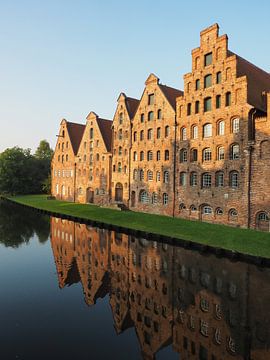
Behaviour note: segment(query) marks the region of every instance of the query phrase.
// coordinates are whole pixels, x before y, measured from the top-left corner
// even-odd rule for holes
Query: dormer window
[[[204,56],[204,66],[207,66],[212,64],[212,52],[209,53]]]

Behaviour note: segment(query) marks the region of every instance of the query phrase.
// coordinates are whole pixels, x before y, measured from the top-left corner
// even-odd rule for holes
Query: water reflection
[[[28,243],[31,238],[36,234],[40,243],[43,243],[47,241],[50,233],[50,226],[47,216],[43,216],[32,211],[28,209],[17,206],[13,204],[2,201],[0,201],[0,243],[1,243],[8,247],[12,247],[16,248],[24,243]]]
[[[270,297],[270,269],[261,269],[241,262],[233,263],[226,259],[204,255],[178,247],[137,238],[56,218],[51,218],[51,243],[55,260],[60,288],[81,282],[86,305],[94,305],[98,299],[108,294],[116,332],[119,334],[134,326],[140,345],[143,359],[154,359],[159,350],[170,345],[182,360],[196,359],[205,360],[244,359],[265,360],[270,358],[269,336],[270,314],[268,308]]]

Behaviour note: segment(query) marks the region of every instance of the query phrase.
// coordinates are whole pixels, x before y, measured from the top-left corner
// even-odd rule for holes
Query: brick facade
[[[120,203],[134,211],[142,211],[236,226],[257,228],[263,230],[269,230],[270,198],[265,190],[269,171],[270,149],[270,75],[229,50],[227,35],[219,35],[219,26],[215,24],[200,32],[200,46],[192,51],[191,72],[184,75],[184,92],[161,84],[157,76],[150,74],[145,83],[145,87],[140,100],[127,97],[124,93],[120,94],[113,122],[106,122],[106,126],[112,128],[112,132],[99,125],[106,120],[99,119],[93,112],[88,116],[84,134],[80,134],[80,147],[72,153],[72,141],[68,139],[69,131],[65,131],[69,147],[62,149],[63,138],[59,137],[52,165],[52,193],[61,199],[83,202],[91,202],[102,205]],[[57,178],[55,170],[72,169],[75,179],[64,177]],[[95,126],[96,138],[93,143],[93,148],[88,147],[90,126]],[[60,126],[60,133],[71,123],[63,121]],[[69,162],[62,161],[62,156],[68,154]],[[98,155],[104,160],[96,160]],[[105,175],[101,181],[101,172]]]

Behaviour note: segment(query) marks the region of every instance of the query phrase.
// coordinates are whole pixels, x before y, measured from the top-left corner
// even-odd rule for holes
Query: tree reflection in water
[[[213,360],[242,359],[266,360],[270,358],[269,343],[270,314],[268,310],[268,304],[270,300],[270,269],[259,269],[252,265],[239,262],[232,263],[228,259],[218,258],[213,255],[205,255],[178,247],[134,237],[51,217],[51,243],[56,264],[60,288],[80,281],[83,287],[85,301],[87,305],[94,305],[97,299],[109,294],[115,329],[118,334],[131,327],[135,328],[140,344],[143,359],[154,359],[157,352],[170,344],[180,355],[180,359],[209,359]]]

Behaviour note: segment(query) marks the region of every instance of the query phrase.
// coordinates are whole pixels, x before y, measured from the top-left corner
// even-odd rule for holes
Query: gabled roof
[[[67,122],[67,130],[69,135],[73,150],[74,154],[76,155],[78,151],[80,143],[82,139],[85,128],[85,125],[79,124],[77,123]]]
[[[176,98],[180,96],[183,96],[183,91],[177,89],[161,84],[159,84],[159,86],[165,96],[169,102],[171,106],[175,109],[176,109]]]
[[[126,97],[125,102],[126,102],[126,106],[130,119],[134,119],[133,118],[139,105],[139,102],[141,102],[137,99],[129,97]]]
[[[236,54],[230,51],[227,52],[229,56],[235,55],[237,59],[237,77],[245,76],[247,77],[248,87],[248,103],[253,106],[262,111],[266,111],[266,103],[264,100],[262,95],[263,91],[270,91],[270,74],[254,65],[248,61]]]
[[[96,120],[100,130],[102,136],[107,150],[109,152],[111,151],[112,135],[112,121],[110,120],[102,119],[98,117],[97,116]]]

